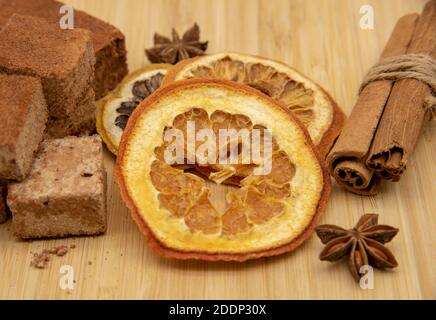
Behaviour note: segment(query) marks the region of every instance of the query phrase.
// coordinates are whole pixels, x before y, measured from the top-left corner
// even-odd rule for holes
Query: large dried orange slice
[[[328,153],[341,130],[345,119],[345,115],[328,93],[317,84],[296,70],[283,63],[260,57],[250,55],[234,53],[220,53],[193,58],[182,61],[169,71],[165,77],[162,86],[174,81],[195,78],[214,78],[230,80],[249,85],[276,100],[294,112],[307,129],[312,140],[324,157]]]
[[[275,255],[294,250],[310,236],[326,206],[330,192],[330,179],[324,163],[304,128],[291,112],[276,101],[248,86],[225,80],[193,79],[175,82],[160,89],[140,104],[133,113],[123,134],[118,155],[116,172],[123,200],[131,211],[133,218],[153,248],[163,256],[182,259],[229,260],[243,261],[249,259]],[[221,132],[235,132],[240,133],[222,140]],[[251,153],[244,152],[247,141],[253,141]],[[257,169],[268,163],[268,170],[261,172]],[[221,184],[232,178],[232,186]],[[227,155],[226,162],[216,161]],[[205,147],[214,146],[217,153]],[[177,133],[168,139],[169,133]]]
[[[146,98],[159,88],[164,77],[171,65],[165,64],[150,64],[139,69],[126,76],[125,78],[115,90],[108,95],[97,102],[97,130],[110,151],[116,155],[123,131],[131,114],[141,101]]]

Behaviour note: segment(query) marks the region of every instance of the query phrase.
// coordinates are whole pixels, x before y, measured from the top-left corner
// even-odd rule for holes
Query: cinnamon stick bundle
[[[431,95],[431,88],[425,83],[415,79],[404,79],[396,81],[393,87],[387,104],[368,157],[367,163],[368,167],[376,170],[383,178],[388,179],[399,180],[400,176],[404,171],[408,160],[415,147],[425,119],[428,110],[423,107],[425,104],[425,99]],[[436,0],[433,0],[428,2],[416,26],[413,37],[406,53],[421,53],[429,55],[431,58],[436,59]]]
[[[360,94],[351,114],[342,131],[338,139],[327,158],[327,162],[331,173],[340,185],[353,192],[365,195],[375,194],[379,178],[374,174],[375,170],[371,169],[366,166],[366,160],[380,119],[382,115],[394,82],[387,80],[381,80],[375,81],[367,85]],[[380,60],[406,53],[408,47],[412,37],[419,14],[411,14],[400,18],[395,27],[380,58]]]
[[[430,88],[426,83],[413,79],[401,80],[379,80],[371,82],[364,87],[342,132],[327,158],[328,165],[331,173],[340,185],[348,190],[358,194],[367,195],[375,194],[381,178],[390,179],[397,181],[405,169],[407,161],[414,149],[425,119],[424,99],[430,95]],[[410,53],[423,53],[435,58],[436,38],[436,0],[432,0],[427,3],[421,16],[414,14],[404,16],[397,23],[380,58],[381,61],[390,58]]]

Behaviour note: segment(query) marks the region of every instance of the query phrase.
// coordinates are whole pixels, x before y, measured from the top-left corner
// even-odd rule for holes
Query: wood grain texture
[[[322,223],[334,223],[350,228],[364,212],[376,212],[380,214],[380,222],[400,228],[400,232],[388,247],[395,253],[400,265],[398,269],[386,272],[375,270],[374,290],[361,290],[349,274],[345,263],[331,264],[319,261],[317,257],[323,245],[314,235],[296,252],[278,257],[249,262],[243,264],[164,260],[149,249],[120,199],[119,191],[113,178],[114,158],[106,151],[105,162],[109,177],[108,204],[109,225],[107,235],[100,237],[27,242],[19,242],[12,236],[10,223],[0,226],[0,298],[119,299],[131,298],[136,299],[329,299],[349,298],[354,299],[436,299],[435,259],[436,239],[435,161],[436,157],[436,124],[432,122],[427,124],[406,172],[399,183],[384,184],[379,195],[374,197],[361,197],[345,192],[335,184],[327,212],[322,219]],[[404,14],[422,11],[425,0],[337,0],[333,1],[219,0],[178,1],[174,0],[69,0],[71,4],[115,25],[126,34],[129,66],[132,70],[145,64],[144,48],[152,46],[153,31],[169,34],[172,26],[184,31],[196,21],[201,25],[201,37],[210,41],[209,52],[236,51],[257,54],[288,62],[329,90],[348,115],[355,101],[359,83],[370,66],[376,62],[397,19]],[[38,270],[30,267],[31,253],[58,245],[74,243],[77,247],[63,257],[53,259],[48,269]],[[375,30],[360,30],[359,25],[359,7],[370,3],[375,9]],[[74,267],[76,283],[73,291],[60,290],[60,267],[67,264]]]

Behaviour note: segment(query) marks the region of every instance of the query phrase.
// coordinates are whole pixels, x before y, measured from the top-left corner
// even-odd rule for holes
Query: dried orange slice
[[[146,98],[159,88],[164,77],[171,65],[165,64],[151,64],[137,70],[126,76],[117,88],[111,93],[97,102],[97,130],[110,151],[116,155],[123,131],[131,114],[141,101]]]
[[[176,82],[160,89],[143,101],[133,113],[123,134],[118,155],[116,172],[123,200],[131,211],[133,218],[152,247],[162,256],[181,259],[230,260],[240,261],[279,254],[294,250],[310,236],[326,206],[331,188],[329,176],[323,161],[302,125],[289,110],[274,100],[245,85],[224,80],[192,79]],[[232,161],[214,163],[219,157],[212,150],[203,147],[213,145],[225,155],[232,147],[233,142],[237,147]],[[262,140],[257,157],[253,151],[249,157],[241,156],[244,143]],[[221,140],[221,135],[213,135],[220,127],[234,130],[242,134]],[[260,174],[257,170],[265,160],[271,160],[269,169]],[[176,131],[181,139],[169,140],[167,134]],[[168,155],[174,156],[179,162],[173,164],[168,162]],[[199,167],[206,168],[207,177],[200,174]],[[231,187],[220,183],[233,178]],[[197,137],[194,142],[187,139],[190,135]],[[196,152],[189,152],[193,147]],[[200,136],[209,138],[201,140]]]
[[[162,86],[174,81],[195,78],[214,78],[230,80],[248,85],[260,91],[283,104],[292,111],[306,127],[312,140],[324,157],[328,153],[344,124],[345,115],[328,93],[317,84],[296,70],[283,63],[260,57],[250,55],[234,53],[220,53],[193,58],[182,61],[175,66],[165,77]]]

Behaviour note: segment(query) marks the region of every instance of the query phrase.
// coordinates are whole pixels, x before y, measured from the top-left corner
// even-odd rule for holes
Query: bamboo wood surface
[[[424,129],[416,150],[408,165],[407,171],[399,183],[385,183],[376,197],[362,197],[346,192],[334,184],[331,200],[321,222],[351,227],[363,213],[379,212],[381,223],[398,227],[401,231],[388,247],[395,253],[400,266],[392,271],[375,271],[374,290],[363,290],[352,279],[345,262],[332,264],[317,260],[322,245],[315,235],[295,252],[277,257],[242,263],[209,263],[198,261],[184,261],[166,260],[159,257],[148,247],[121,200],[118,189],[113,177],[114,157],[106,152],[105,163],[108,174],[108,233],[100,237],[22,242],[12,236],[10,222],[0,227],[0,298],[121,299],[288,299],[293,298],[310,299],[387,299],[436,299],[435,259],[436,247],[436,183],[436,122],[429,122]],[[130,71],[147,63],[143,49],[152,46],[153,31],[169,34],[173,25],[181,32],[197,21],[201,29],[201,38],[209,41],[209,52],[232,51],[252,53],[284,61],[302,71],[327,89],[349,115],[356,100],[358,86],[368,68],[376,62],[398,18],[406,13],[421,12],[425,0],[334,0],[329,1],[231,0],[184,0],[69,0],[71,4],[119,27],[126,36]],[[53,257],[48,269],[40,270],[30,267],[31,253],[63,244],[77,246],[64,257]],[[359,28],[360,7],[366,4],[374,6],[375,25],[373,30],[363,30]],[[74,268],[75,286],[73,290],[62,290],[59,285],[61,265],[70,265]]]

